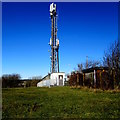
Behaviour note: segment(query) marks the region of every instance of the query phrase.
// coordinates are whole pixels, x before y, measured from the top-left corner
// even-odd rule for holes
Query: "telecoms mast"
[[[51,23],[51,36],[49,46],[50,44],[51,50],[51,57],[50,55],[51,63],[51,73],[59,72],[59,40],[57,38],[57,17],[56,8],[56,4],[52,3],[51,5],[50,3],[50,9]]]

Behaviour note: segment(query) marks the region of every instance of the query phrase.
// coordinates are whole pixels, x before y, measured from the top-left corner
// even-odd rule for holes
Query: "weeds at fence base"
[[[86,91],[98,93],[102,92],[115,93],[120,93],[120,89],[116,88],[112,90],[110,89],[107,90],[94,88],[90,87],[91,88],[84,86],[72,86],[69,88],[74,89],[82,90]]]

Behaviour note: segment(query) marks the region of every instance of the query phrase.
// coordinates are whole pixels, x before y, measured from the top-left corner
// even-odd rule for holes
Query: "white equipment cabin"
[[[38,83],[37,86],[38,87],[44,87],[57,86],[64,86],[64,83],[66,79],[65,77],[65,73],[64,72],[60,72],[58,73],[51,73],[50,75],[50,79],[47,79],[47,80],[43,78],[43,80]]]

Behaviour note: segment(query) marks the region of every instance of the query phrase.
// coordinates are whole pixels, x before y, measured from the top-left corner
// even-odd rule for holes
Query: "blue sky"
[[[51,36],[51,24],[49,11],[49,7],[50,3],[49,2],[43,3],[42,2],[36,3],[31,3],[33,2],[27,3],[14,3],[3,3],[2,10],[2,73],[5,74],[20,73],[21,77],[26,78],[34,76],[45,75],[50,71],[50,57],[49,59],[50,53],[47,51],[51,49],[48,43]],[[104,54],[104,50],[106,50],[112,42],[118,39],[118,3],[86,3],[79,2],[79,3],[65,3],[57,3],[58,23],[58,37],[60,41],[60,71],[63,71],[67,73],[71,72],[76,67],[78,63],[84,63],[86,60],[86,56],[88,56],[88,59],[98,60],[102,60]]]

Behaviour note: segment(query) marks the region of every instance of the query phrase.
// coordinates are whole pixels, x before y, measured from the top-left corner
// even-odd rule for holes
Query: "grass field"
[[[54,87],[52,88],[15,88],[3,89],[3,102],[2,106],[3,108],[2,115],[3,113],[3,118],[119,118],[120,116],[120,92],[116,93],[115,92],[101,91],[97,91],[86,89],[72,89],[69,87]]]

